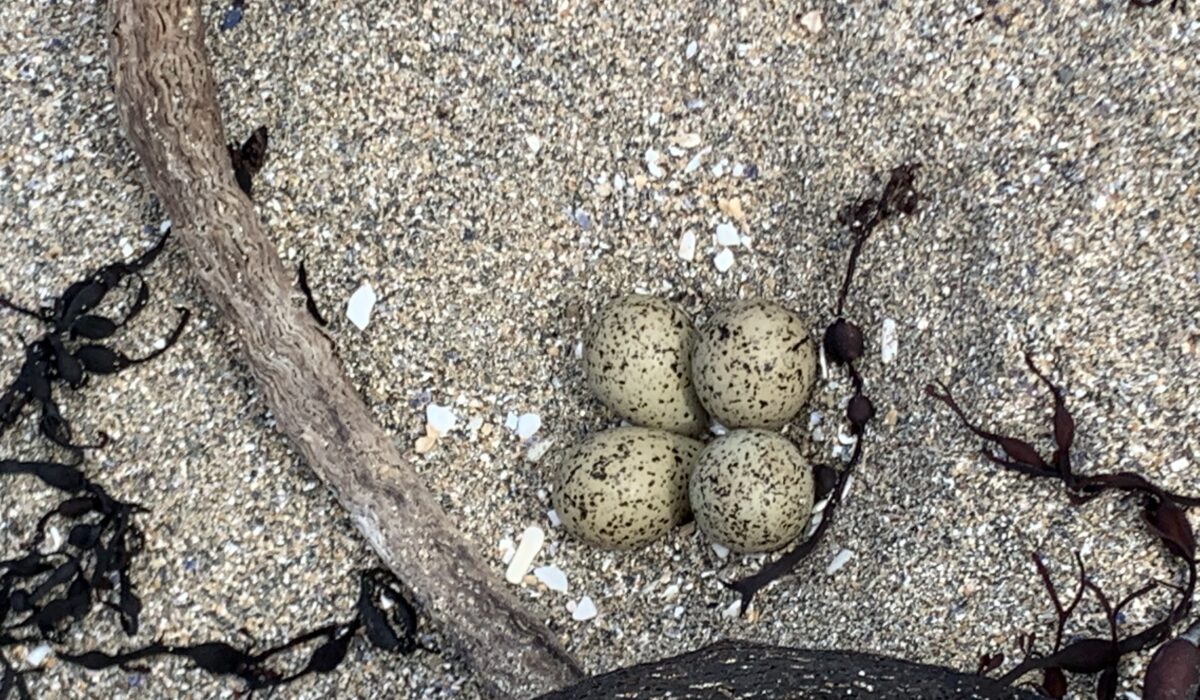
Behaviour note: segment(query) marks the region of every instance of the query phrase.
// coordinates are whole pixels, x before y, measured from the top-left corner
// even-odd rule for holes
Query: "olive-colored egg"
[[[752,429],[733,431],[713,442],[701,453],[691,477],[689,487],[690,504],[698,527],[707,537],[736,552],[767,552],[780,548],[799,536],[809,521],[814,501],[814,487],[812,469],[796,447],[786,438],[775,432]]]
[[[688,513],[688,479],[704,444],[668,431],[630,426],[597,433],[565,454],[559,466],[552,502],[567,532],[591,544],[614,549],[628,549],[646,544],[664,535]]]
[[[585,335],[583,363],[588,384],[598,399],[619,416],[641,426],[664,429],[687,435],[698,435],[708,426],[708,418],[693,388],[690,366],[691,354],[696,342],[696,332],[688,316],[676,306],[664,300],[644,295],[631,295],[616,300],[603,309]]]
[[[728,428],[779,428],[799,412],[811,394],[816,375],[816,356],[814,344],[802,320],[794,313],[773,302],[757,300],[737,303],[713,316],[699,331],[700,338],[692,354],[692,369],[695,389],[704,407],[713,418]]]

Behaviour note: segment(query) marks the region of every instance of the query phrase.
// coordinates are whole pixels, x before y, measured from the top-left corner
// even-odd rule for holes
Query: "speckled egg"
[[[773,302],[757,300],[738,303],[714,315],[699,331],[699,338],[692,355],[692,367],[695,389],[703,405],[711,416],[727,428],[779,428],[798,413],[810,396],[816,375],[816,359],[815,346],[802,320],[794,313]]]
[[[688,479],[704,444],[668,431],[630,426],[597,433],[564,455],[558,471],[552,502],[564,528],[571,534],[589,543],[607,548],[624,549],[641,546],[663,536],[688,513]]]
[[[630,295],[612,302],[599,315],[586,334],[583,362],[588,384],[600,401],[618,415],[638,425],[668,430],[687,435],[697,435],[708,426],[708,418],[693,388],[689,361],[696,341],[696,332],[690,320],[682,310],[665,300],[643,295]]]
[[[780,548],[799,536],[810,519],[814,496],[814,486],[811,467],[792,443],[780,434],[764,430],[734,430],[712,443],[701,453],[690,480],[689,495],[697,526],[711,539],[736,552],[767,552]]]

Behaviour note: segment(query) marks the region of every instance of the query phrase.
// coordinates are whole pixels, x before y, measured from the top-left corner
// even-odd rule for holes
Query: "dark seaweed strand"
[[[1024,659],[999,679],[1011,685],[1031,671],[1042,670],[1044,675],[1040,689],[1046,696],[1062,698],[1066,692],[1065,673],[1099,675],[1096,687],[1097,698],[1112,698],[1115,692],[1119,662],[1128,654],[1148,650],[1168,639],[1174,626],[1188,616],[1197,584],[1196,537],[1183,509],[1200,505],[1200,497],[1179,495],[1163,490],[1144,476],[1129,471],[1081,476],[1073,472],[1070,455],[1076,425],[1065,404],[1065,393],[1039,370],[1028,353],[1025,357],[1028,367],[1049,390],[1054,400],[1053,433],[1056,448],[1048,461],[1028,442],[988,431],[971,420],[946,387],[926,386],[927,395],[945,404],[973,434],[1000,449],[1000,455],[983,448],[983,456],[1004,469],[1037,478],[1059,480],[1072,503],[1079,504],[1108,492],[1124,492],[1140,495],[1143,519],[1171,556],[1186,565],[1186,584],[1174,588],[1180,593],[1177,601],[1155,624],[1123,637],[1118,634],[1118,615],[1124,606],[1157,587],[1154,581],[1127,596],[1113,607],[1104,593],[1088,578],[1080,560],[1080,592],[1087,588],[1097,599],[1106,613],[1111,639],[1092,638],[1077,640],[1061,648],[1064,627],[1075,609],[1080,596],[1066,609],[1061,604],[1043,564],[1035,553],[1034,560],[1058,617],[1054,649],[1046,655],[1035,654],[1030,640]],[[1146,682],[1161,689],[1170,686],[1194,694],[1185,684],[1188,676],[1175,655],[1148,668]],[[989,671],[1002,664],[1002,657],[984,655]]]
[[[839,325],[852,328],[857,335],[856,348],[848,353],[846,346],[837,348],[837,356],[832,358],[836,364],[844,364],[854,387],[854,393],[847,405],[846,417],[857,439],[850,460],[838,474],[819,524],[810,536],[776,560],[766,563],[755,574],[724,584],[741,594],[740,611],[743,615],[757,593],[772,582],[788,574],[817,547],[834,521],[842,496],[852,472],[861,460],[866,438],[866,425],[874,416],[874,408],[864,391],[864,383],[853,362],[861,355],[861,332],[852,324],[847,324],[842,316],[844,305],[861,251],[868,236],[884,219],[897,213],[909,215],[915,212],[919,197],[915,187],[915,173],[920,163],[907,163],[893,168],[881,195],[877,198],[866,198],[844,209],[839,218],[856,236],[838,299],[835,321],[826,332],[825,346],[829,347],[830,330]]]
[[[107,340],[139,314],[149,299],[149,286],[139,273],[160,254],[170,230],[153,247],[131,262],[104,265],[68,287],[53,304],[34,312],[0,297],[0,305],[49,325],[48,333],[26,346],[26,359],[16,379],[0,399],[0,432],[17,422],[28,405],[41,407],[40,431],[47,440],[70,451],[70,462],[0,459],[0,477],[31,476],[68,497],[40,518],[24,555],[0,562],[0,700],[32,698],[24,678],[38,669],[19,670],[4,653],[9,647],[59,641],[72,626],[85,621],[97,606],[114,610],[125,633],[133,637],[138,631],[142,606],[132,582],[131,568],[145,541],[134,519],[145,507],[113,498],[81,470],[85,445],[72,442],[70,425],[52,398],[55,383],[81,388],[89,375],[114,373],[157,357],[177,342],[188,318],[186,309],[162,348],[135,359],[96,341]],[[186,657],[204,671],[239,676],[251,690],[290,682],[309,674],[330,671],[344,660],[351,640],[361,630],[377,648],[407,654],[418,648],[434,649],[416,641],[417,616],[390,573],[376,568],[361,574],[356,616],[350,621],[322,626],[255,655],[219,641],[192,645],[165,645],[160,642],[110,655],[96,651],[77,654],[59,652],[58,659],[93,669],[127,665],[143,659],[166,655]],[[132,276],[137,283],[134,300],[119,320],[95,314],[107,295]],[[320,640],[304,666],[286,675],[267,663],[298,646]],[[63,523],[68,534],[64,546],[43,555],[40,548],[51,520]],[[382,604],[385,597],[392,603],[390,611]]]

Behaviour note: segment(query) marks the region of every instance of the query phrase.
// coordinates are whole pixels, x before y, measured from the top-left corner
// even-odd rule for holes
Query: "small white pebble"
[[[533,563],[544,543],[545,537],[544,531],[540,527],[532,526],[525,530],[518,545],[515,553],[506,570],[506,580],[515,585],[520,585]]]
[[[694,40],[689,42],[686,48],[685,54],[687,59],[691,59],[695,57],[698,52],[698,42]]]
[[[680,259],[690,262],[694,260],[697,242],[695,233],[691,231],[685,231],[680,237],[678,245],[678,254]]]
[[[538,136],[530,134],[525,137],[526,143],[532,154],[536,155],[540,150],[542,146],[542,141]]]
[[[666,600],[673,600],[678,597],[681,588],[676,584],[670,584],[660,593],[660,597]]]
[[[556,528],[561,526],[561,519],[555,510],[552,509],[547,512],[547,517],[549,521],[551,526]]]
[[[1168,464],[1170,469],[1175,472],[1181,472],[1185,470],[1189,467],[1190,463],[1187,458],[1180,458]]]
[[[661,155],[656,149],[648,149],[645,153],[645,160],[648,171],[653,178],[661,178],[666,174],[659,162]]]
[[[727,248],[723,248],[713,259],[714,265],[718,271],[724,273],[733,267],[735,260],[733,252]]]
[[[506,415],[505,426],[508,430],[515,432],[517,430],[519,418],[516,413],[511,411]]]
[[[471,433],[476,433],[481,429],[484,423],[484,419],[480,416],[474,416],[467,422],[466,430]]]
[[[568,589],[568,583],[566,575],[558,566],[551,565],[534,569],[533,573],[537,580],[552,590],[565,593]]]
[[[683,615],[686,609],[682,606],[676,606],[673,611],[673,617],[676,619],[680,619]]]
[[[541,427],[541,417],[537,414],[531,413],[527,413],[519,416],[516,423],[515,430],[518,437],[522,440],[526,440],[533,436]]]
[[[897,355],[898,349],[898,344],[897,325],[894,319],[886,318],[882,321],[881,338],[881,360],[884,364],[888,364],[894,361]]]
[[[457,418],[449,406],[442,406],[432,403],[426,405],[426,418],[428,426],[438,433],[439,436],[444,436],[453,430],[457,424]]]
[[[716,243],[721,246],[729,247],[741,244],[741,237],[736,227],[729,223],[722,223],[716,226],[715,235]]]
[[[696,154],[689,160],[684,169],[684,174],[690,174],[698,170],[701,164],[705,151],[702,150]]]
[[[723,559],[727,558],[730,552],[728,548],[723,545],[713,542],[711,546],[713,550],[719,558]]]
[[[723,618],[730,619],[735,619],[740,615],[741,609],[741,600],[735,600],[724,609],[723,609],[721,614]]]
[[[377,299],[377,295],[369,283],[365,283],[353,293],[348,302],[346,314],[350,321],[360,330],[364,330],[369,323],[372,311]]]
[[[159,230],[160,234],[165,234],[171,229],[172,225],[172,219],[165,219],[160,225]]]
[[[701,138],[699,134],[692,132],[687,133],[683,133],[676,136],[675,143],[679,148],[690,149],[698,147],[701,143]]]
[[[26,662],[33,667],[39,667],[44,663],[51,653],[51,649],[49,645],[45,644],[40,644],[29,651],[26,656]]]
[[[832,575],[845,566],[853,557],[854,553],[847,549],[841,549],[835,556],[828,566],[826,571],[827,575]]]
[[[822,15],[819,11],[814,10],[807,13],[802,16],[800,22],[807,31],[815,35],[821,33],[824,27]]]
[[[593,601],[590,597],[585,595],[574,606],[572,613],[572,618],[577,621],[586,621],[595,618],[597,614],[597,609]]]

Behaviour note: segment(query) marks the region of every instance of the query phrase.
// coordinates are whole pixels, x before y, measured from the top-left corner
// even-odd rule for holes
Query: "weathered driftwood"
[[[281,428],[337,497],[383,561],[408,585],[487,688],[496,696],[525,696],[559,687],[583,676],[544,625],[527,614],[457,532],[421,479],[405,463],[390,436],[380,427],[341,368],[326,337],[310,317],[293,284],[294,274],[283,266],[252,205],[235,184],[204,46],[204,28],[198,0],[110,0],[110,61],[119,112],[125,132],[173,223],[205,292],[240,339],[244,356]]]
[[[741,641],[725,641],[679,656],[625,668],[585,680],[577,685],[541,696],[539,700],[597,700],[604,699],[643,700],[665,698],[675,700],[824,699],[869,698],[873,700],[1031,700],[1039,696],[978,676],[960,673],[947,668],[907,662],[892,658],[856,652],[794,649]]]

